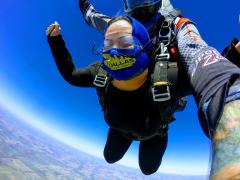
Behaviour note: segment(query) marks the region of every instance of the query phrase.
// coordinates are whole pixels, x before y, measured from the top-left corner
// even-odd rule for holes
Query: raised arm
[[[110,17],[101,13],[96,11],[93,6],[92,6],[88,0],[79,0],[79,7],[82,14],[86,22],[91,26],[101,32],[104,33],[105,30],[107,26],[107,24],[111,19]]]
[[[58,69],[65,80],[71,84],[75,86],[86,87],[93,87],[93,83],[96,72],[99,66],[99,62],[97,62],[85,68],[81,68],[77,69],[76,68],[73,63],[72,58],[70,54],[65,46],[65,42],[60,34],[60,28],[58,24],[54,23],[47,28],[46,34],[48,38],[48,42],[51,49],[51,51]]]

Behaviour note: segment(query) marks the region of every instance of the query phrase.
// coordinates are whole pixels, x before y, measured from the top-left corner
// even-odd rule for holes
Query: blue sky
[[[100,44],[103,38],[100,33],[86,25],[80,13],[77,0],[67,1],[48,0],[34,1],[26,0],[22,1],[10,0],[1,0],[0,5],[0,84],[1,88],[0,99],[0,103],[18,116],[36,126],[44,132],[73,146],[101,157],[108,129],[103,119],[94,89],[73,87],[63,80],[56,68],[47,43],[45,35],[45,30],[51,22],[58,21],[62,28],[62,33],[76,65],[82,68],[100,57],[92,55],[92,48],[94,43]],[[167,172],[190,174],[200,174],[208,172],[210,143],[201,130],[197,117],[196,107],[192,97],[190,97],[187,108],[184,113],[176,113],[177,121],[171,124],[169,132],[169,142],[162,166],[159,170]],[[182,1],[172,0],[174,6],[180,8],[185,16],[193,20],[196,24],[204,40],[210,45],[215,47],[220,51],[235,37],[240,38],[239,11],[240,4],[239,0],[219,1],[211,1],[207,0],[195,1],[188,0]],[[109,15],[114,15],[122,6],[121,1],[118,0],[112,4],[112,0],[98,1],[91,0],[92,4],[100,11]],[[122,163],[131,162],[134,167],[137,163],[138,143],[134,143]]]

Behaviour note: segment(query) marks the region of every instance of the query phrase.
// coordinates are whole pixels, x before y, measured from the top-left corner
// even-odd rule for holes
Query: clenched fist
[[[46,31],[46,35],[49,36],[57,36],[61,33],[60,32],[61,29],[59,25],[56,21],[48,27]]]

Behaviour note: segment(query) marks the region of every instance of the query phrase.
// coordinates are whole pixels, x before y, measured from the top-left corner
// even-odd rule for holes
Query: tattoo
[[[224,171],[223,167],[224,168],[228,166],[236,165],[236,168],[239,168],[239,167],[240,163],[240,100],[236,100],[229,103],[224,106],[224,110],[216,130],[213,135],[212,144],[212,162],[211,175],[213,175],[222,171]],[[238,170],[240,173],[240,170],[238,169]]]

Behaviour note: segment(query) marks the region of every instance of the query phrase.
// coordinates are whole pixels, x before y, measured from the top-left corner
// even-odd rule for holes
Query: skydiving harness
[[[167,126],[170,122],[174,121],[173,114],[176,110],[176,104],[172,103],[173,100],[171,92],[172,86],[176,86],[178,77],[178,73],[177,62],[170,62],[171,56],[168,49],[172,48],[175,41],[175,35],[173,25],[173,20],[167,20],[165,19],[161,25],[160,29],[157,35],[156,42],[157,46],[153,54],[152,60],[154,60],[150,66],[152,67],[152,71],[150,68],[151,76],[151,93],[153,98],[153,102],[159,107],[160,114],[162,122],[162,129]],[[111,76],[103,69],[101,64],[98,70],[97,75],[96,75],[93,83],[97,90],[99,101],[103,111],[105,110],[106,105],[106,101],[105,99],[109,84],[111,80]]]
[[[161,27],[157,36],[156,43],[158,46],[155,51],[153,55],[155,65],[154,66],[154,70],[152,74],[151,81],[152,79],[152,90],[153,100],[156,102],[162,102],[167,101],[171,99],[170,89],[169,85],[170,86],[168,78],[168,65],[170,58],[170,54],[168,50],[168,48],[172,43],[175,37],[171,26],[172,22],[168,21],[164,21],[161,26]]]

